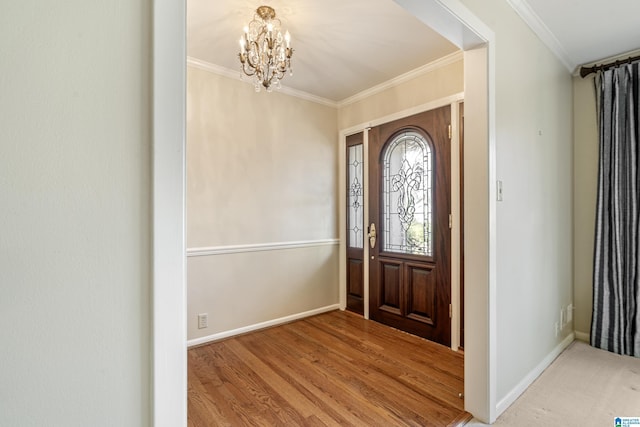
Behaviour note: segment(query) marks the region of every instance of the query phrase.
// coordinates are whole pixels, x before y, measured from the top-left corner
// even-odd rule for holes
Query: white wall
[[[187,74],[187,190],[188,300],[188,338],[193,340],[338,304],[338,245],[326,242],[337,238],[337,134],[337,113],[335,108],[279,93],[255,93],[252,85],[218,75],[190,65]],[[197,329],[198,313],[209,313],[209,328]],[[305,247],[283,249],[280,245],[303,241]],[[212,247],[217,249],[215,255],[204,250]],[[267,244],[271,250],[255,250]]]
[[[0,339],[3,347],[0,365],[0,426],[141,426],[150,424],[150,175],[150,1],[115,0],[108,2],[65,1],[65,2],[24,1],[3,3],[0,19]]]
[[[479,2],[464,0],[464,4],[495,32],[496,84],[496,178],[503,181],[504,200],[497,205],[497,301],[497,380],[496,389],[498,413],[504,409],[526,386],[554,352],[558,351],[572,329],[566,326],[556,338],[554,326],[560,319],[560,308],[572,302],[572,85],[570,74],[561,63],[540,41],[504,0]]]

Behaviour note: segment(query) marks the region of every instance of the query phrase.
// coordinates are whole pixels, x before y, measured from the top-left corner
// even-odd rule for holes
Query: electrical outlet
[[[565,315],[564,306],[560,311],[560,327],[561,329],[564,328],[565,324],[566,324],[565,319]]]
[[[573,316],[573,305],[571,304],[570,303],[567,307],[567,311],[566,322],[568,323],[572,322]]]
[[[557,338],[559,331],[559,325],[557,321],[555,324],[555,335]]]
[[[203,314],[198,314],[198,329],[208,328],[208,314],[206,313],[201,313]]]

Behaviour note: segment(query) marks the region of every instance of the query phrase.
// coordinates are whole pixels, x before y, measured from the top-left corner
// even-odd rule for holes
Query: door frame
[[[339,238],[340,242],[339,251],[340,262],[339,269],[339,286],[340,298],[339,302],[341,310],[346,309],[346,294],[347,290],[346,277],[347,272],[346,257],[346,217],[347,213],[346,196],[346,139],[348,135],[363,132],[364,187],[368,189],[369,166],[369,129],[373,127],[417,114],[446,106],[451,106],[451,195],[451,213],[452,217],[451,240],[451,303],[452,307],[451,326],[451,349],[458,351],[460,340],[460,207],[460,148],[458,111],[460,103],[464,101],[464,93],[459,93],[439,99],[367,122],[339,131],[339,196]],[[365,235],[363,259],[364,318],[369,319],[369,262],[370,256],[368,242]],[[369,211],[369,197],[367,189],[363,198],[364,224],[370,224]]]
[[[143,363],[149,365],[150,387],[150,417],[154,426],[187,426],[187,418],[185,223],[185,193],[186,169],[184,160],[186,117],[185,113],[186,93],[186,0],[154,0],[146,11],[152,11],[152,60],[150,64],[153,109],[151,122],[153,161],[153,228],[152,293],[149,297],[152,309],[150,333],[152,340],[149,356]],[[475,214],[465,216],[465,277],[474,276],[473,293],[468,285],[465,294],[465,317],[474,328],[465,328],[465,409],[484,422],[492,423],[497,418],[496,305],[496,192],[494,183],[496,178],[496,83],[495,33],[459,0],[393,0],[464,51],[467,129],[465,158],[473,159],[478,163],[472,173],[465,173],[465,198],[479,209]]]

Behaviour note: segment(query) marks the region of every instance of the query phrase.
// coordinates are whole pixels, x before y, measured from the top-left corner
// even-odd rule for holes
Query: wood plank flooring
[[[463,401],[458,394],[463,392],[463,356],[445,347],[393,329],[348,312],[333,311],[287,324],[193,348],[188,351],[188,406],[190,427],[221,426],[448,426],[464,425],[471,417],[463,409]]]

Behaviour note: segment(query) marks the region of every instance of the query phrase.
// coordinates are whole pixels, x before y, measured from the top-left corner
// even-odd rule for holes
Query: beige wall
[[[0,340],[2,347],[0,367],[0,426],[144,426],[150,424],[150,290],[151,218],[150,58],[151,2],[144,0],[82,1],[48,2],[28,0],[3,3],[0,24]]]
[[[575,329],[578,336],[583,339],[588,339],[590,328],[592,304],[592,284],[595,221],[595,213],[597,190],[598,152],[598,138],[596,104],[594,86],[594,74],[585,78],[574,77],[573,81],[574,165],[574,301],[575,305],[574,318]]]
[[[196,339],[218,333],[224,333],[299,314],[329,306],[338,303],[338,249],[334,244],[302,248],[249,252],[205,256],[189,257],[187,267],[189,327],[189,339]],[[197,329],[197,313],[209,312],[209,329]]]
[[[252,245],[238,253],[226,253],[188,258],[188,339],[195,339],[288,316],[338,303],[337,244],[319,245],[314,242],[337,238],[337,113],[335,108],[279,93],[256,93],[251,85],[189,65],[187,76],[187,245],[190,249],[218,247],[224,252],[238,245]],[[209,328],[197,329],[197,313],[209,313]],[[279,249],[277,244],[306,241],[309,248]],[[272,250],[255,252],[253,245],[277,245]]]
[[[333,238],[337,236],[336,204],[335,195],[337,188],[337,143],[336,112],[334,108],[279,93],[255,92],[251,85],[189,65],[187,87],[187,243],[188,247],[219,246]]]
[[[464,72],[462,54],[458,60],[442,67],[436,68],[432,71],[368,97],[345,105],[340,108],[338,125],[339,129],[345,129],[396,113],[432,101],[441,99],[464,91],[463,70]]]
[[[463,0],[464,4],[495,32],[495,48],[496,158],[496,177],[503,182],[504,200],[497,203],[496,222],[497,232],[496,263],[497,381],[496,388],[498,412],[522,391],[531,375],[535,376],[540,368],[573,330],[569,324],[555,337],[555,323],[560,321],[560,310],[573,301],[572,274],[572,76],[504,0],[477,1]]]

